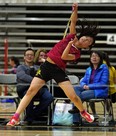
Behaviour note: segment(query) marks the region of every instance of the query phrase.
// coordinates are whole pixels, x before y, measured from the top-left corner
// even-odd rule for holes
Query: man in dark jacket
[[[28,48],[24,53],[24,63],[23,65],[19,65],[17,68],[17,73],[16,71],[17,79],[17,84],[18,82],[17,88],[17,92],[20,98],[24,98],[23,97],[26,93],[35,74],[37,70],[40,66],[34,64],[33,59],[34,61],[34,50],[30,48]],[[50,105],[53,100],[53,97],[48,89],[48,87],[46,86],[42,87],[41,89],[35,96],[27,107],[26,110],[26,112],[24,120],[25,121],[29,124],[30,124],[39,117],[42,112],[43,111],[47,110],[49,105]],[[34,105],[34,104],[36,100],[37,105]]]

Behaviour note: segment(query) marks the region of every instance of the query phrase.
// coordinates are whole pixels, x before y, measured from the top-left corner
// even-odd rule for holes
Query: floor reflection
[[[0,136],[116,136],[116,128],[115,126],[111,127],[76,127],[60,126],[20,126],[10,127],[6,127],[5,125],[0,127]]]

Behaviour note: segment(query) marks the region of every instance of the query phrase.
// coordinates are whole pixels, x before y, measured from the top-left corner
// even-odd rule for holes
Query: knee
[[[45,97],[47,100],[52,101],[54,100],[54,98],[48,89],[45,88],[44,90],[43,97]]]
[[[34,87],[31,87],[27,90],[26,95],[30,95],[34,96],[36,93],[36,89],[35,91]]]
[[[53,102],[54,101],[54,97],[52,95],[50,96],[49,97],[50,102]]]
[[[48,92],[46,99],[50,102],[51,102],[55,99],[54,98],[50,92]]]
[[[39,97],[41,101],[47,102],[50,103],[54,100],[54,98],[51,93],[50,93],[48,89],[44,88],[40,89]]]

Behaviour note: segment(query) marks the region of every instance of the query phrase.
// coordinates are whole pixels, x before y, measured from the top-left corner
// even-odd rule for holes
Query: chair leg
[[[114,120],[113,109],[111,100],[109,99],[105,99],[102,104],[104,108],[104,126],[107,126],[109,122],[108,119],[109,115],[111,115],[112,119],[113,122]],[[109,111],[107,107],[107,106],[109,106]],[[109,104],[110,105],[107,104],[108,102]],[[108,113],[107,114],[107,112],[108,112]],[[107,117],[107,115],[108,115],[108,116]]]
[[[48,114],[47,121],[47,125],[50,125],[50,110],[51,106],[48,106]]]
[[[108,122],[107,121],[107,104],[106,106],[107,102],[106,103],[107,100],[102,101],[104,102],[104,126],[107,126]]]
[[[86,102],[87,112],[89,112],[89,106],[90,108],[89,102]]]
[[[108,105],[109,107],[109,111],[108,112],[109,116],[113,117],[112,118],[112,121],[114,121],[114,120],[113,107],[111,99],[107,99],[107,103],[110,105]]]

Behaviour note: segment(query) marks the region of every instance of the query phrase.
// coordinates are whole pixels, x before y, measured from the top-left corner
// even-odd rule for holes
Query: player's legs
[[[16,116],[19,115],[25,110],[25,109],[28,105],[32,99],[36,94],[41,87],[45,84],[45,81],[39,78],[35,77],[34,77],[28,90],[24,97],[22,99],[16,111],[14,116],[11,118],[10,122],[7,123],[7,125],[12,126],[17,125],[19,120],[20,119]]]
[[[21,101],[19,105],[17,111],[16,109],[16,113],[20,113],[19,114],[23,112],[24,110],[28,105],[32,99],[36,94],[41,87],[45,84],[45,81],[39,78],[35,77],[34,77],[29,88],[27,92]]]
[[[70,81],[63,81],[65,82],[60,82],[58,85],[60,86],[67,96],[74,104],[79,110],[82,117],[84,118],[89,122],[93,122],[94,121],[94,117],[87,112],[86,111],[83,106],[81,99],[77,96],[74,90],[72,85],[71,85]]]
[[[79,110],[80,112],[84,110],[83,104],[82,103],[80,99],[76,94],[74,90],[72,85],[71,85],[70,81],[66,81],[62,82],[58,84],[62,89],[65,93],[68,98],[72,101]]]

